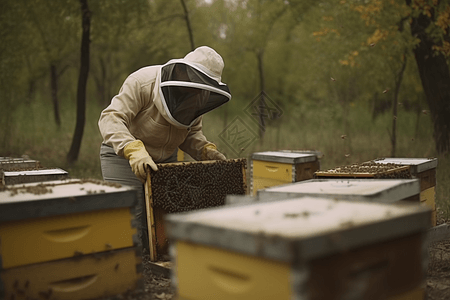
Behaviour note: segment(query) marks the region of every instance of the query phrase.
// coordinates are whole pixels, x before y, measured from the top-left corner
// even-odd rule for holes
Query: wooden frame
[[[165,239],[164,229],[164,225],[158,227],[157,221],[159,223],[163,222],[166,212],[161,209],[155,209],[152,195],[151,176],[151,171],[147,170],[147,178],[144,186],[145,192],[145,199],[146,213],[148,233],[150,261],[154,263],[158,261],[158,255],[160,255],[169,248],[167,242],[163,241],[158,242],[158,238]],[[197,163],[208,164],[216,163],[217,161],[214,160],[210,161],[183,162],[171,163],[169,165],[178,165],[176,166],[188,165]],[[242,170],[244,190],[244,194],[248,193],[247,186],[246,165],[244,165]],[[243,159],[231,159],[227,161],[233,161],[237,162]],[[161,268],[159,265],[156,265],[158,273]],[[160,165],[166,165],[165,163]]]
[[[155,227],[153,207],[153,201],[151,191],[151,179],[150,172],[148,169],[147,174],[147,179],[145,185],[145,197],[146,211],[148,231],[149,246],[150,260],[151,262],[155,262],[157,257],[156,248],[156,238]]]

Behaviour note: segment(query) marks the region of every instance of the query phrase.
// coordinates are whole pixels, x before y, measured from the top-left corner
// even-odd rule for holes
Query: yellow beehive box
[[[79,256],[90,253],[133,247],[136,240],[136,229],[132,225],[134,207],[136,202],[136,191],[129,187],[122,187],[101,181],[77,180],[56,181],[19,185],[4,186],[0,192],[0,237],[1,241],[0,256],[0,269],[7,269],[15,267]]]
[[[433,226],[436,226],[436,205],[435,201],[436,187],[436,171],[438,162],[437,158],[381,158],[373,161],[374,163],[383,164],[387,164],[391,163],[406,166],[408,166],[411,174],[413,178],[418,178],[420,181],[420,200],[422,204],[427,205],[432,209],[432,222]]]
[[[320,152],[314,151],[267,151],[253,153],[250,167],[251,185],[251,194],[255,195],[258,190],[273,186],[281,185],[292,182],[296,182],[313,178],[314,172],[320,169],[320,163],[318,157]]]
[[[116,295],[134,289],[141,284],[142,271],[141,254],[136,248],[127,248],[125,249],[117,250],[48,262],[29,265],[3,270],[0,274],[2,285],[4,299],[24,300],[29,299],[59,299],[63,300],[92,299]]]
[[[424,242],[425,232],[430,226],[430,211],[428,207],[410,204],[388,204],[348,201],[320,198],[303,197],[292,199],[218,208],[166,216],[167,235],[171,238],[171,254],[174,265],[172,282],[175,286],[180,299],[200,300],[213,299],[256,300],[273,299],[406,299],[423,299],[424,292],[423,287],[426,267],[427,249]]]

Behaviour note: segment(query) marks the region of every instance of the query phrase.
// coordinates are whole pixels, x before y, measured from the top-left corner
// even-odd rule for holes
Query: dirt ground
[[[450,239],[442,242],[436,243],[429,247],[429,259],[426,282],[426,300],[446,300],[450,299]],[[143,259],[144,268],[143,272],[144,282],[144,289],[139,289],[124,295],[120,295],[106,300],[114,300],[118,299],[129,300],[165,300],[176,299],[175,293],[171,285],[171,280],[167,278],[153,274],[150,266],[149,257],[144,254]],[[439,223],[445,222],[441,219]]]
[[[427,283],[426,290],[426,300],[446,300],[450,299],[450,240],[446,240],[438,243],[435,243],[429,247],[429,258],[426,283]],[[450,220],[443,219],[443,216],[438,214],[437,219],[437,224],[450,223]]]

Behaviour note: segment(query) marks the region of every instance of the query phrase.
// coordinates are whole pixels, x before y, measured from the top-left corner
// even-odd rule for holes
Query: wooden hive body
[[[19,158],[4,157],[0,157],[0,170],[9,171],[20,169],[35,168],[41,167],[39,161],[29,159]]]
[[[167,232],[172,241],[171,251],[176,267],[173,274],[180,299],[207,299],[212,295],[217,299],[398,299],[405,296],[409,299],[422,299],[424,291],[420,288],[423,284],[427,253],[423,233],[429,226],[430,219],[429,208],[408,204],[387,204],[347,201],[305,197],[293,199],[211,209],[195,212],[171,215],[167,219]]]
[[[256,195],[257,191],[268,187],[280,185],[292,182],[296,182],[313,178],[315,172],[320,169],[320,162],[317,156],[317,153],[312,151],[297,152],[287,151],[267,151],[253,153],[250,167],[251,185],[251,194]]]
[[[383,158],[381,159],[377,159],[373,161],[374,163],[383,164],[393,163],[396,164],[409,167],[409,170],[413,178],[418,178],[420,181],[420,200],[422,204],[427,205],[432,209],[432,222],[433,226],[436,226],[436,203],[435,199],[436,191],[436,171],[438,162],[437,158]]]
[[[134,222],[134,207],[136,203],[136,190],[96,180],[77,180],[76,179],[28,184],[5,186],[0,189],[0,236],[2,243],[0,255],[0,294],[6,298],[23,299],[48,297],[48,299],[80,299],[93,298],[125,292],[141,283],[141,267],[140,249],[137,245],[136,229]]]

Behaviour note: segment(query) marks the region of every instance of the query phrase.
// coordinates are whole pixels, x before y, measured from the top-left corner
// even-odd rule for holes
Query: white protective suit
[[[202,150],[206,145],[210,144],[202,133],[202,115],[222,105],[232,99],[228,86],[220,81],[224,64],[220,55],[211,48],[204,46],[196,49],[188,54],[182,59],[171,60],[164,65],[150,66],[142,68],[128,76],[120,90],[119,94],[113,98],[110,105],[102,111],[98,124],[103,139],[103,143],[112,147],[117,155],[124,156],[124,149],[127,144],[136,140],[142,141],[148,153],[155,162],[163,161],[175,152],[178,147],[196,160],[202,160]]]

